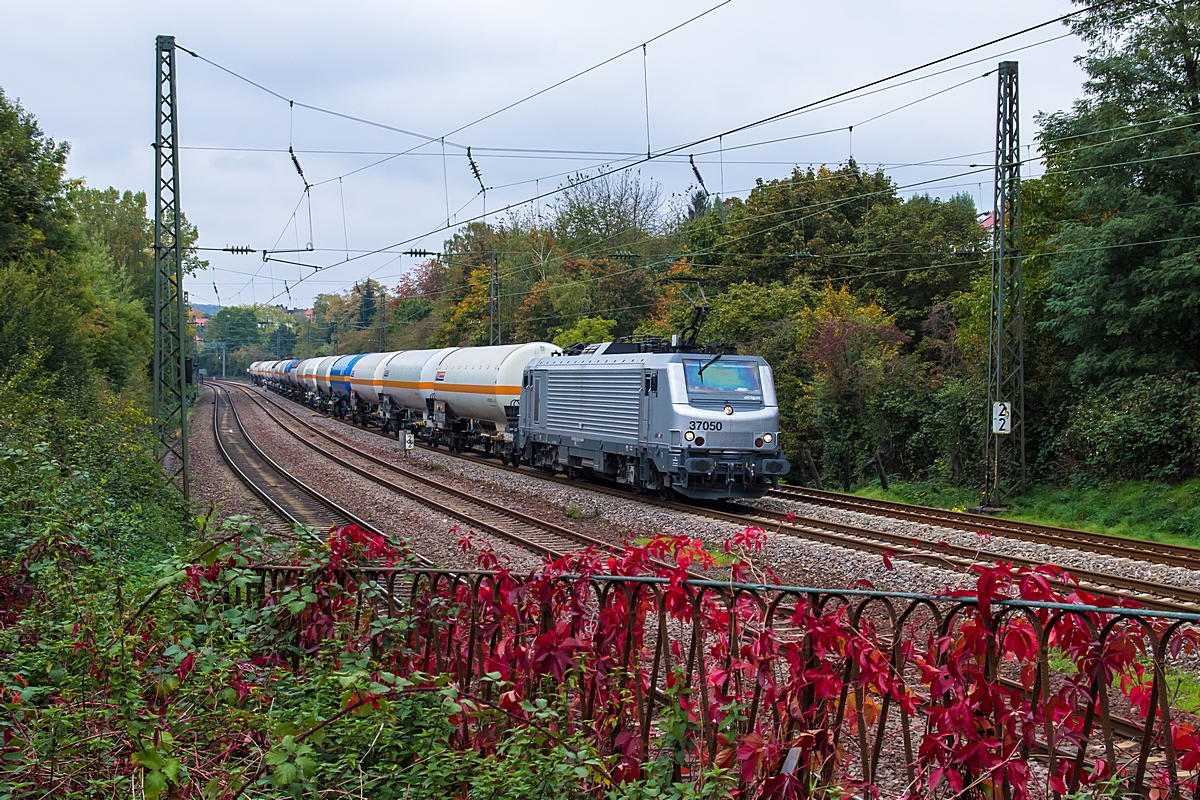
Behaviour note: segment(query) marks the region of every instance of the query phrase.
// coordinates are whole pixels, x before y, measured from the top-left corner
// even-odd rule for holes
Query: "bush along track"
[[[1195,792],[1200,746],[1195,720],[1178,702],[1197,643],[1196,619],[1108,607],[1081,591],[1057,595],[1054,568],[977,567],[974,588],[939,597],[778,587],[752,564],[764,536],[748,529],[715,554],[687,537],[658,537],[611,556],[585,552],[545,563],[538,573],[517,576],[467,532],[461,546],[476,553],[480,569],[455,573],[419,567],[403,549],[352,526],[333,529],[322,546],[281,556],[260,531],[237,519],[226,522],[195,556],[165,562],[136,599],[104,594],[102,559],[84,545],[46,536],[4,565],[1,680],[3,749],[0,796],[195,798],[272,797],[492,798],[799,797],[865,792],[879,796],[926,797],[951,791],[1014,797],[1130,791],[1165,797]],[[687,580],[688,569],[728,567],[724,583]]]

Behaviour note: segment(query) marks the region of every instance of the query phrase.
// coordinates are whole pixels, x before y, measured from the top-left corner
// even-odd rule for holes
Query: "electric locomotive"
[[[779,443],[777,406],[771,369],[763,358],[684,348],[650,337],[583,346],[530,362],[524,371],[513,445],[521,462],[574,476],[588,471],[639,491],[706,499],[761,496],[790,470]]]

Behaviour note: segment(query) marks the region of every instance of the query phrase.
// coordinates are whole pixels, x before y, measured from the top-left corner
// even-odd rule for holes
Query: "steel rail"
[[[267,454],[248,433],[238,411],[231,392],[227,387],[219,386],[226,394],[227,409],[232,414],[243,442],[248,446],[250,453],[267,467],[267,471],[276,473],[284,481],[272,484],[278,495],[280,487],[289,486],[294,490],[289,498],[278,498],[250,476],[236,461],[223,440],[219,423],[219,397],[218,386],[214,385],[214,412],[213,416],[214,434],[219,451],[236,476],[272,511],[292,525],[310,528],[300,517],[298,494],[309,498],[306,511],[327,514],[331,525],[350,523],[394,542],[392,537],[291,474]],[[433,561],[418,553],[413,554],[418,560],[431,566]],[[320,537],[313,536],[318,542]]]
[[[293,412],[268,398],[263,398],[271,405],[314,434],[360,458],[440,493],[449,495],[468,507],[477,506],[494,515],[516,521],[521,525],[552,536],[574,545],[581,545],[612,554],[624,552],[621,547],[482,498],[476,497],[465,491],[445,485],[418,473],[371,454],[340,440],[299,417]],[[271,412],[260,399],[243,386],[239,386],[272,420],[292,436],[326,458],[382,486],[464,522],[477,529],[500,537],[541,555],[559,558],[578,551],[575,547],[564,547],[560,544],[531,539],[528,535],[480,517],[478,511],[467,510],[432,497],[427,492],[400,485],[343,458],[299,434]],[[704,576],[688,573],[698,578]]]
[[[871,498],[866,498],[804,487],[784,486],[768,491],[768,497],[801,502],[966,531],[987,533],[1029,542],[1059,546],[1153,563],[1200,570],[1200,549],[1144,540],[1138,540],[1107,534],[1051,526]]]
[[[723,507],[694,505],[640,495],[589,482],[585,488],[590,491],[697,516],[756,527],[771,525],[775,531],[836,546],[850,548],[890,558],[961,571],[984,562],[1006,562],[1025,567],[1042,566],[1045,562],[985,550],[929,541],[852,525],[796,516],[789,522],[786,514],[737,506],[738,512],[728,510],[732,504]],[[1080,581],[1082,589],[1118,600],[1132,599],[1148,608],[1170,611],[1193,611],[1200,608],[1200,590],[1192,589],[1090,570],[1062,568]],[[507,466],[476,454],[447,452],[453,457],[570,486],[581,486],[570,479],[536,470]],[[361,429],[370,430],[343,420],[344,424]],[[1071,585],[1059,582],[1066,589]]]

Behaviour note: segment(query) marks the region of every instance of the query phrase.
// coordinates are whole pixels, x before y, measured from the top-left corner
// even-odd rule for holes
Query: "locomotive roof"
[[[707,360],[714,358],[715,354],[678,351],[670,352],[623,352],[610,355],[605,352],[611,341],[589,347],[587,352],[577,355],[560,354],[540,358],[530,362],[530,366],[539,366],[543,367],[594,364],[616,365],[621,364],[636,364],[652,367],[659,367],[674,363],[680,363],[686,358]],[[764,366],[767,362],[761,356],[753,355],[721,354],[721,360],[753,360]]]

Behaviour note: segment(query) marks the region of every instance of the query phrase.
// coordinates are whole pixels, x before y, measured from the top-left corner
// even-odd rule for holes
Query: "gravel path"
[[[628,500],[589,490],[584,484],[566,485],[525,472],[517,473],[468,461],[443,452],[421,449],[410,459],[432,473],[465,480],[479,495],[562,524],[579,516],[593,519],[603,528],[586,531],[597,537],[604,528],[624,536],[645,537],[659,533],[684,534],[705,541],[713,549],[721,550],[727,540],[741,531],[741,526],[688,513],[646,505],[632,498]],[[754,558],[760,578],[768,567],[783,584],[828,588],[851,588],[866,581],[876,589],[935,593],[949,586],[962,587],[964,578],[958,573],[892,558],[890,570],[880,558],[855,550],[802,539],[792,535],[768,532],[764,550]],[[264,390],[254,390],[333,434],[352,442],[381,457],[404,459],[399,441],[337,421]],[[280,435],[301,446],[282,431]]]
[[[755,501],[745,501],[747,505],[778,512],[791,512],[818,520],[841,523],[933,542],[945,542],[957,546],[981,549],[992,553],[1028,559],[1040,563],[1054,564],[1067,569],[1071,568],[1103,572],[1140,579],[1164,585],[1200,589],[1200,571],[1075,549],[1068,546],[1057,546],[1026,541],[1000,535],[992,535],[885,517],[799,501],[766,498]]]

